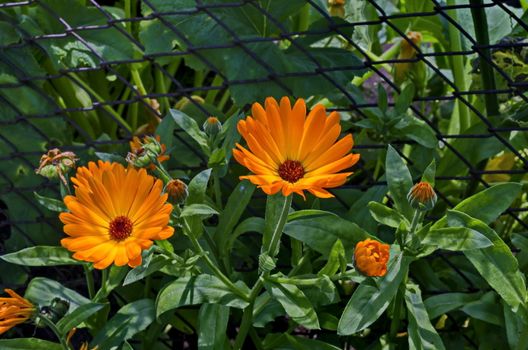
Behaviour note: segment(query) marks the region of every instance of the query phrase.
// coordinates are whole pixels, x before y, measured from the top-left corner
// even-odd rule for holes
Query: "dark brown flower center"
[[[109,226],[109,233],[112,239],[118,241],[124,240],[131,235],[133,228],[133,223],[128,217],[124,216],[118,216],[112,220]]]
[[[302,165],[299,161],[287,160],[279,166],[278,173],[282,179],[291,183],[295,183],[303,177],[305,173],[304,169]]]

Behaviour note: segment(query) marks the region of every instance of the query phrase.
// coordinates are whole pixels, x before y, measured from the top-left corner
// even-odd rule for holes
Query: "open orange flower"
[[[327,116],[323,105],[317,104],[306,117],[306,106],[303,99],[298,99],[292,109],[288,97],[281,98],[280,106],[274,98],[268,97],[265,102],[265,110],[258,102],[252,105],[252,116],[238,122],[238,130],[248,144],[249,150],[238,144],[232,152],[236,160],[251,171],[255,175],[241,176],[240,179],[247,179],[259,187],[267,194],[271,195],[281,191],[283,195],[287,196],[294,192],[304,197],[304,189],[321,198],[334,197],[324,188],[333,188],[343,185],[351,172],[338,173],[352,166],[359,160],[359,154],[349,153],[353,146],[352,134],[348,134],[336,143],[341,131],[339,113],[333,112]]]
[[[387,271],[387,264],[389,260],[390,250],[390,246],[387,244],[381,243],[375,240],[367,239],[366,240],[358,242],[354,251],[354,262],[356,269],[366,276],[376,277],[380,277],[385,275]]]
[[[0,297],[0,335],[13,327],[26,321],[32,316],[36,309],[36,308],[33,304],[10,289],[4,289],[5,292],[11,296],[9,297]]]
[[[65,196],[64,201],[70,212],[60,214],[60,220],[65,224],[64,231],[69,237],[61,240],[61,245],[74,253],[73,257],[79,260],[93,262],[96,269],[104,269],[114,262],[118,266],[128,265],[134,267],[141,264],[141,251],[151,246],[154,240],[163,240],[173,235],[174,229],[168,226],[172,205],[166,203],[168,194],[162,194],[163,182],[147,174],[146,169],[125,168],[121,164],[99,161],[98,163],[90,162],[87,167],[78,168],[76,176],[72,180],[75,186],[75,196]]]

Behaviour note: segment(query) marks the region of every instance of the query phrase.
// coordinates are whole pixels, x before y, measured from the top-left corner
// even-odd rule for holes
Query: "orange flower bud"
[[[337,17],[341,17],[341,18],[345,17],[345,7],[344,9],[345,4],[345,0],[328,0],[329,11],[331,16]]]
[[[375,240],[367,239],[366,240],[358,242],[355,248],[354,255],[354,263],[357,270],[367,276],[376,277],[380,277],[385,275],[387,271],[387,264],[389,260],[390,252],[390,246]]]
[[[129,143],[131,152],[129,152],[126,159],[132,165],[139,168],[146,167],[151,170],[155,170],[155,166],[152,162],[152,159],[156,159],[159,164],[171,158],[167,155],[165,155],[166,150],[166,146],[160,143],[160,136],[156,135],[155,137],[151,136],[145,136],[141,141],[136,135]]]
[[[26,299],[17,294],[17,293],[10,289],[5,289],[5,292],[11,296],[9,297],[0,297],[0,335],[4,333],[11,328],[26,321],[32,317],[36,309],[34,305]]]
[[[416,209],[429,210],[433,208],[437,200],[437,196],[432,186],[427,182],[419,182],[411,188],[407,196],[407,198],[412,207]]]
[[[188,195],[188,189],[186,184],[182,181],[178,179],[174,179],[172,180],[171,180],[166,184],[165,191],[173,201],[175,203],[183,203],[187,197]]]

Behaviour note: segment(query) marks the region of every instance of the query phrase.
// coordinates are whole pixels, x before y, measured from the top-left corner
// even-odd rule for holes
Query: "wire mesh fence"
[[[437,187],[441,203],[433,215],[439,215],[478,189],[503,181],[521,181],[528,172],[526,92],[528,72],[526,35],[528,23],[519,4],[514,1],[394,1],[386,0],[330,1],[316,0],[168,1],[158,0],[120,1],[29,0],[25,1],[0,1],[0,223],[2,251],[14,251],[30,245],[56,243],[62,231],[55,217],[35,202],[33,192],[56,191],[50,182],[33,174],[42,153],[55,146],[84,155],[117,150],[125,153],[132,135],[152,133],[171,108],[184,110],[201,124],[209,115],[217,115],[223,121],[268,96],[302,97],[313,103],[322,101],[332,110],[338,110],[355,139],[362,161],[347,184],[333,192],[336,197],[330,204],[355,221],[354,212],[365,212],[365,199],[383,198],[387,191],[379,159],[390,142],[407,159],[416,180],[433,156],[438,159]],[[175,130],[173,146],[182,157],[171,160],[174,168],[188,173],[207,167],[207,161],[182,130]],[[527,206],[519,202],[507,210],[505,223],[522,231],[528,229]],[[391,121],[379,116],[399,107],[399,99],[408,83],[415,85],[409,113],[394,114]],[[442,254],[434,257],[450,265],[450,255]],[[225,178],[223,185],[228,192],[235,182]],[[21,282],[2,277],[2,284],[11,285]],[[471,292],[477,288],[460,272]],[[401,128],[396,124],[406,118],[413,119]]]

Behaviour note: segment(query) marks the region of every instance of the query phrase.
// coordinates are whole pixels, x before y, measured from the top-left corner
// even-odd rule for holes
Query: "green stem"
[[[470,4],[472,5],[471,10],[477,42],[480,45],[489,45],[488,24],[485,11],[482,0],[470,0]],[[479,48],[481,58],[480,61],[480,67],[483,86],[485,90],[495,90],[496,87],[493,68],[490,63],[492,60],[490,50],[487,46],[486,48]],[[493,93],[494,94],[486,93],[484,97],[487,112],[487,116],[497,116],[499,113],[499,106],[497,94]]]
[[[44,316],[41,316],[40,319],[41,320],[45,323],[47,327],[51,329],[60,342],[60,343],[64,350],[70,350],[70,348],[67,343],[63,336],[60,333],[56,326],[51,320]]]
[[[165,83],[165,79],[162,73],[159,69],[155,69],[155,74],[156,88],[157,92],[161,94],[165,94],[168,92]],[[162,97],[159,99],[162,107],[162,111],[166,113],[168,113],[168,112],[170,108],[170,104],[167,97]]]
[[[147,96],[146,98],[147,92],[144,86],[140,75],[138,70],[134,64],[132,64],[131,67],[131,72],[132,78],[140,95],[141,95],[146,103],[150,105],[150,100]]]
[[[461,91],[468,91],[464,71],[464,56],[460,54],[459,55],[451,56],[452,70],[456,87]],[[456,101],[458,109],[459,119],[459,131],[462,132],[470,127],[470,115],[468,106],[463,103],[458,99]],[[460,34],[454,25],[449,24],[448,27],[450,43],[450,50],[454,52],[462,52],[462,47]],[[447,14],[455,21],[457,21],[457,15],[456,10],[448,10]],[[449,6],[456,5],[456,0],[447,0],[447,5]]]
[[[131,0],[124,0],[124,4],[125,18],[130,18],[132,17],[131,8]],[[130,33],[132,32],[132,22],[128,21],[126,21],[125,24],[127,32]]]
[[[198,241],[189,230],[188,225],[186,225],[188,233],[187,235],[191,241],[194,247],[198,252],[204,260],[208,266],[219,279],[235,294],[240,297],[244,300],[249,301],[249,297],[243,292],[226,276],[222,272],[214,263],[209,257],[206,251],[205,252]]]
[[[365,49],[365,54],[374,61],[381,61],[390,59],[395,57],[400,51],[401,41],[399,41],[393,45],[386,51],[380,56],[378,56],[371,52]],[[353,85],[359,86],[368,79],[374,74],[374,70],[370,70],[361,77],[355,77],[352,81]],[[381,64],[384,69],[388,72],[392,71],[390,65],[386,64]]]
[[[220,91],[219,89],[213,89],[208,91],[206,96],[205,98],[205,102],[209,104],[214,104],[216,97]],[[213,80],[211,84],[211,88],[212,87],[222,86],[221,85],[223,81],[222,77],[220,75],[216,75]]]
[[[282,234],[283,229],[288,217],[289,210],[291,206],[293,195],[288,195],[285,199],[277,224],[272,232],[270,244],[268,248],[267,253],[273,259],[278,253],[279,249],[279,245]]]
[[[213,169],[212,176],[213,174],[213,184],[216,204],[219,210],[222,210],[222,197],[221,193],[220,180],[217,169]]]
[[[261,290],[263,286],[263,281],[261,277],[259,277],[250,294],[249,299],[249,304],[244,310],[242,318],[241,325],[240,329],[235,340],[234,349],[237,350],[241,349],[244,344],[248,332],[251,327],[253,319],[253,311],[254,303]]]
[[[83,264],[83,267],[86,279],[87,286],[88,290],[88,294],[90,299],[93,299],[95,295],[95,290],[94,283],[93,274],[88,265],[87,264]]]
[[[399,288],[396,297],[394,301],[393,316],[391,322],[389,336],[392,341],[395,341],[398,329],[399,329],[400,322],[400,318],[403,305],[403,297],[404,291],[402,291],[402,287],[404,287],[406,283],[402,283]]]

